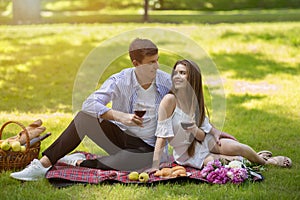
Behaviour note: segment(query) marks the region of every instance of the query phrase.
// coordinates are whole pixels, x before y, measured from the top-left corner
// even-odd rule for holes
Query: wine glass
[[[187,130],[187,128],[192,126],[195,124],[192,122],[181,122],[181,125],[184,130]],[[190,144],[189,138],[190,140],[190,134],[192,133],[185,133],[185,138],[184,143],[186,144]]]
[[[146,113],[146,106],[144,102],[138,101],[140,102],[136,102],[136,104],[134,104],[133,110],[136,115],[142,118]],[[142,126],[143,128],[143,125]]]
[[[135,110],[134,112],[137,116],[142,117],[145,115],[146,111],[147,110]]]
[[[146,106],[144,102],[137,102],[134,106],[134,112],[137,116],[142,117],[145,115],[146,111]]]

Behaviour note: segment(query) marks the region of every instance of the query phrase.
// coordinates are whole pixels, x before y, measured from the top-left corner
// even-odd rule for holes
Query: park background
[[[72,91],[77,72],[87,55],[102,42],[116,35],[139,28],[164,28],[177,31],[192,39],[205,50],[217,66],[223,81],[226,97],[226,117],[223,130],[232,134],[242,142],[250,145],[256,150],[269,149],[276,155],[288,155],[293,161],[293,167],[289,169],[267,166],[263,172],[265,179],[262,183],[246,183],[242,185],[220,185],[198,184],[192,182],[171,184],[162,184],[151,187],[118,184],[80,185],[59,189],[52,187],[47,180],[22,183],[9,177],[9,172],[2,172],[0,176],[1,199],[124,199],[292,199],[300,199],[299,161],[300,99],[299,86],[300,82],[300,22],[300,2],[296,0],[223,0],[192,1],[186,0],[129,1],[79,0],[75,1],[61,0],[0,0],[0,7],[0,120],[1,124],[9,120],[15,120],[27,124],[39,118],[53,135],[42,142],[42,152],[62,132],[72,119]],[[110,74],[129,66],[128,58],[124,56],[112,63],[112,69],[99,81],[99,85]],[[177,58],[162,51],[160,62],[167,63],[171,66]],[[18,127],[10,127],[1,137],[5,138],[19,131]],[[145,17],[145,2],[148,2],[147,15]],[[78,149],[86,150],[83,145]]]

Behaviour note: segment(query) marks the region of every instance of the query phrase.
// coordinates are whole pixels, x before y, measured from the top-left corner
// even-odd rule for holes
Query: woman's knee
[[[247,149],[247,145],[245,145],[236,141],[228,139],[221,139],[221,143],[220,150],[222,154],[229,155],[243,155],[246,149]]]

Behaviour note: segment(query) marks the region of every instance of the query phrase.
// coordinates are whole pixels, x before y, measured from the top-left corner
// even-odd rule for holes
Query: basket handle
[[[9,124],[13,123],[18,125],[22,128],[25,133],[26,137],[26,148],[25,152],[27,152],[29,150],[30,146],[29,134],[25,126],[19,122],[15,121],[9,121],[5,123],[4,123],[1,128],[0,131],[0,139],[2,138],[2,134],[5,127]]]

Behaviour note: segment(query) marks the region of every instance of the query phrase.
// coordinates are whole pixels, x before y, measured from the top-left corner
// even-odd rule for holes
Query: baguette
[[[170,168],[162,168],[162,169],[155,172],[154,175],[155,176],[160,176],[166,178],[175,178],[179,176],[186,176],[186,169],[182,166],[178,166],[180,165]]]
[[[37,137],[47,129],[43,126],[42,125],[42,121],[40,119],[35,121],[28,126],[27,125],[26,129],[28,133],[29,139],[30,140]],[[25,131],[24,130],[18,133],[18,135],[14,136],[13,136],[7,139],[9,142],[18,141],[19,141],[21,145],[24,145],[26,143],[27,139]]]

